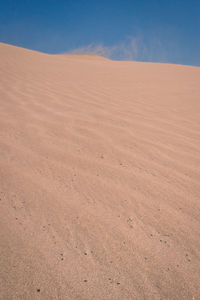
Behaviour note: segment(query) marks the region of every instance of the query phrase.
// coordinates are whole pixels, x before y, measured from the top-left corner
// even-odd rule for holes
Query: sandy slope
[[[0,44],[0,252],[0,299],[43,299],[83,300],[178,299],[200,299],[200,77],[200,68],[162,64],[125,62],[116,62],[83,55],[48,55],[11,46]]]

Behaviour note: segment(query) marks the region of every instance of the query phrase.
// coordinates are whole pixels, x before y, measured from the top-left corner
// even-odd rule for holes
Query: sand
[[[0,50],[0,279],[0,299],[84,300],[177,299],[200,299],[200,68],[187,66],[153,63],[119,62],[88,55],[49,55],[0,43]]]

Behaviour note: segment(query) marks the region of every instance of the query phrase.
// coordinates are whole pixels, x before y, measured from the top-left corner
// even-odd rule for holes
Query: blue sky
[[[156,61],[200,66],[200,0],[88,0],[0,0],[0,41],[11,44],[48,53],[79,52],[89,52],[107,56],[116,59],[130,59],[142,61]]]

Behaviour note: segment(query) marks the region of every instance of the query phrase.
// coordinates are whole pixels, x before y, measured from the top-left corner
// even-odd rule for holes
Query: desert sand
[[[154,63],[120,62],[89,55],[50,55],[0,43],[0,50],[0,299],[83,300],[178,299],[200,299],[200,68],[187,66]]]

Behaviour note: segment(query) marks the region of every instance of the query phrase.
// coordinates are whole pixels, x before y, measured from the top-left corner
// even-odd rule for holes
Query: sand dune
[[[0,43],[0,247],[0,299],[43,299],[83,300],[178,299],[200,299],[200,76],[200,68],[178,65],[113,61],[96,57],[76,55],[48,55]]]
[[[93,54],[78,54],[74,53],[72,54],[61,54],[58,56],[62,56],[69,59],[69,58],[71,59],[73,58],[77,60],[77,59],[86,60],[86,59],[89,60],[107,60],[105,61],[109,60],[108,58],[101,56],[100,56]]]

